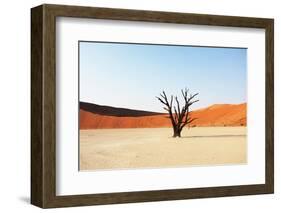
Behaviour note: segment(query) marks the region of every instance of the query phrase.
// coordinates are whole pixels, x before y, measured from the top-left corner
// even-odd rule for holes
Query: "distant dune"
[[[99,129],[122,128],[150,128],[169,127],[171,126],[170,121],[167,114],[163,113],[151,112],[147,111],[135,110],[123,108],[119,108],[108,106],[103,106],[95,104],[80,102],[80,129]],[[191,117],[199,118],[191,124],[193,126],[246,126],[246,110],[247,106],[246,103],[234,105],[235,104],[216,104],[209,107],[197,110],[191,112]]]
[[[194,117],[199,118],[193,123],[197,126],[246,126],[246,114],[247,107],[246,103],[242,103],[244,104],[236,104],[238,105],[230,104],[218,104],[212,105],[209,107],[197,110],[192,112],[192,117]]]

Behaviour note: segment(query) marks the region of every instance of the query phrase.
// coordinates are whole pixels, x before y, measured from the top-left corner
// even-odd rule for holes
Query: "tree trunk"
[[[179,128],[175,127],[174,130],[173,138],[174,137],[181,137],[181,130]]]

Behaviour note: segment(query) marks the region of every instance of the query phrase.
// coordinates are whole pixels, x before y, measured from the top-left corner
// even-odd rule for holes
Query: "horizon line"
[[[103,107],[110,107],[118,109],[124,109],[128,110],[137,111],[159,114],[169,114],[166,112],[158,112],[145,110],[139,109],[135,109],[123,107],[114,106],[101,104],[91,103],[93,102],[87,102],[79,100],[79,109],[80,107],[80,103],[82,103],[96,105]],[[208,108],[212,106],[219,105],[238,105],[247,104],[247,102],[244,102],[236,104],[228,103],[217,103],[213,104],[203,107],[190,111],[190,112],[195,111],[196,111]]]

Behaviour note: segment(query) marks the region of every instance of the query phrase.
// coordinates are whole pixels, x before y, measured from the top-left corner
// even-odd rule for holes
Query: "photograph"
[[[215,47],[161,44],[116,43],[111,42],[79,41],[79,164],[79,171],[127,169],[144,169],[201,166],[210,166],[247,164],[247,48]]]

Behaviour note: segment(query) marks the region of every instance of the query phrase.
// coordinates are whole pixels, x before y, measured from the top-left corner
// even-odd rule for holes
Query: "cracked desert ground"
[[[80,170],[102,170],[125,169],[152,168],[178,167],[195,166],[225,165],[234,164],[247,164],[247,127],[196,127],[191,129],[185,128],[182,132],[182,138],[172,138],[172,128],[146,128],[124,129],[104,129],[80,130]]]

